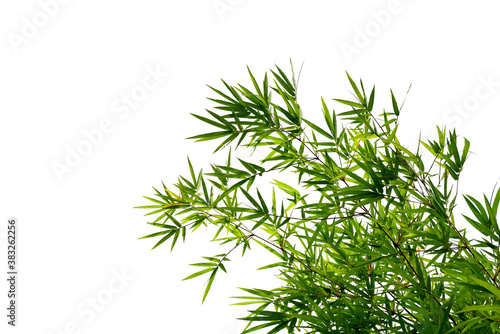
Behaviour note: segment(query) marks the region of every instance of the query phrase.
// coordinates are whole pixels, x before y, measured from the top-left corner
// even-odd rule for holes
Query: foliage
[[[197,141],[221,140],[215,152],[232,145],[226,165],[211,164],[211,172],[196,171],[189,161],[189,176],[180,176],[173,192],[165,187],[155,191],[155,198],[147,197],[154,205],[140,207],[152,210],[147,215],[158,215],[150,224],[161,230],[143,238],[160,237],[153,249],[170,239],[172,249],[181,235],[185,239],[186,231],[194,231],[201,226],[215,226],[213,240],[228,248],[226,253],[203,257],[205,262],[192,264],[201,269],[185,279],[206,275],[208,280],[203,297],[204,301],[217,273],[225,270],[230,253],[240,247],[243,253],[253,245],[262,246],[276,257],[276,261],[262,268],[277,268],[283,285],[272,290],[244,288],[246,294],[238,304],[249,305],[253,308],[243,319],[249,321],[244,333],[266,328],[270,334],[282,331],[290,333],[495,333],[500,332],[500,231],[496,217],[500,200],[500,191],[480,201],[470,196],[463,196],[471,213],[462,217],[482,239],[466,237],[466,229],[457,229],[453,212],[457,204],[459,179],[469,152],[469,141],[460,139],[455,132],[438,128],[438,140],[419,141],[417,151],[413,152],[401,145],[397,136],[401,108],[391,90],[392,110],[374,113],[375,86],[366,94],[363,82],[357,84],[347,75],[354,94],[354,100],[335,99],[348,110],[337,114],[322,100],[323,126],[305,119],[298,103],[295,75],[288,76],[278,67],[271,71],[273,81],[269,83],[267,73],[260,86],[249,69],[252,88],[224,83],[225,91],[210,87],[216,95],[214,110],[194,117],[214,127],[215,131],[194,136]],[[232,158],[242,145],[266,152],[263,159],[248,161]],[[254,181],[266,174],[275,176],[271,190],[262,194]],[[432,157],[425,167],[421,151],[429,151]]]

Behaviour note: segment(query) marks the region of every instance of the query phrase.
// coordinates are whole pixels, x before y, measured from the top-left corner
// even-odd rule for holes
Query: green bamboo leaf
[[[467,329],[471,328],[473,326],[482,321],[483,318],[481,317],[475,317],[461,322],[459,323],[450,330],[445,333],[446,334],[452,333],[458,331],[462,333],[465,333]]]
[[[495,312],[500,313],[500,305],[477,305],[473,306],[469,306],[465,307],[461,310],[456,313],[459,313],[475,311],[491,312]]]
[[[201,120],[206,123],[220,128],[224,130],[226,130],[229,128],[224,124],[218,123],[212,120],[202,116],[195,114],[191,113],[191,115]]]
[[[392,88],[391,90],[391,95],[393,110],[397,117],[398,115],[399,117],[400,112],[399,108],[393,93]]]
[[[334,101],[336,101],[345,105],[347,105],[355,108],[362,109],[365,107],[361,104],[356,102],[340,99],[334,99]]]
[[[169,234],[171,233],[171,229],[163,231],[153,233],[139,238],[140,239],[142,239],[154,237],[162,235]]]
[[[279,75],[275,73],[275,72],[271,70],[274,76],[285,90],[293,97],[295,96],[295,91],[294,86],[287,77],[285,73],[277,66],[275,64],[275,66],[279,73]]]
[[[365,101],[363,96],[359,90],[357,86],[350,76],[346,70],[346,74],[351,85],[355,93],[362,105],[365,105],[366,101]]]
[[[171,251],[172,251],[176,243],[181,232],[181,230],[179,229],[177,229],[174,235],[174,237],[171,244]]]
[[[464,165],[465,161],[466,161],[467,155],[469,151],[470,146],[470,142],[465,138],[464,139],[464,148],[462,154],[461,161],[460,159],[461,165]]]
[[[265,96],[260,89],[260,88],[257,83],[249,67],[247,65],[247,69],[253,83],[254,87],[259,95],[259,96],[263,97]]]
[[[161,204],[159,205],[164,205],[165,203],[161,201],[145,196],[142,196],[145,198],[156,203]]]
[[[210,268],[204,269],[195,273],[194,273],[183,279],[183,281],[186,280],[188,280],[199,276],[207,273],[213,271],[213,269],[211,266]]]
[[[275,263],[263,266],[257,269],[258,270],[262,270],[269,269],[277,267],[283,267],[287,266],[287,263],[285,262],[277,262]]]
[[[497,192],[493,201],[492,210],[495,215],[497,214],[500,202],[500,188],[496,190],[498,191]]]
[[[367,108],[368,111],[372,111],[374,103],[375,91],[375,85],[374,85],[371,92]]]
[[[353,179],[356,183],[369,189],[373,192],[376,191],[376,190],[373,185],[370,184],[370,183],[348,169],[344,168],[339,168],[339,169]]]
[[[168,229],[175,229],[178,227],[171,225],[164,224],[158,223],[147,223],[150,225],[157,227]]]
[[[217,263],[213,262],[205,262],[203,263],[194,263],[189,265],[193,266],[208,267],[213,268],[211,267],[216,267],[217,265]]]
[[[216,267],[213,271],[212,269],[212,273],[210,276],[209,280],[208,280],[206,288],[203,297],[202,302],[203,304],[207,296],[209,291],[210,291],[212,285],[215,278],[215,276],[217,272],[217,268]]]
[[[472,197],[465,194],[464,198],[469,208],[480,223],[486,227],[489,227],[489,221],[487,212],[485,210],[479,201]]]
[[[147,209],[162,208],[164,207],[163,202],[162,205],[157,205],[141,206],[137,206],[133,208]]]
[[[248,179],[244,179],[234,184],[217,197],[213,204],[214,206],[216,205],[222,200],[230,193],[238,189],[242,190],[241,186],[248,182]]]
[[[197,142],[206,141],[212,140],[228,136],[234,133],[232,132],[234,131],[216,131],[218,132],[214,132],[202,134],[186,138],[189,139],[196,139]]]
[[[332,113],[331,115],[326,104],[323,98],[321,98],[322,104],[322,109],[325,120],[332,136],[336,139],[337,137],[337,125],[335,112],[332,109]]]
[[[311,122],[305,119],[302,120],[313,129],[320,133],[324,136],[328,138],[329,139],[333,140],[334,138],[329,133],[322,129],[318,126]]]
[[[156,243],[152,249],[154,249],[161,245],[163,243],[174,235],[177,232],[174,230],[172,231],[171,231]]]
[[[491,293],[500,301],[500,289],[496,286],[484,281],[472,276],[469,278],[471,279],[477,284],[486,289]]]

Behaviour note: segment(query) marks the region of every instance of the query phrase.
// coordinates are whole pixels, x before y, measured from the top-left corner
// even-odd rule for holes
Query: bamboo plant
[[[176,184],[154,188],[154,197],[144,197],[153,203],[139,208],[149,209],[154,220],[148,223],[158,230],[142,238],[158,237],[153,249],[169,241],[172,249],[179,239],[203,226],[212,226],[212,241],[220,243],[221,253],[203,257],[203,262],[192,264],[200,270],[185,278],[207,277],[204,301],[218,273],[229,270],[228,260],[238,248],[244,255],[252,246],[264,247],[276,260],[260,269],[274,268],[282,285],[270,290],[253,287],[243,288],[237,303],[251,308],[243,319],[249,322],[243,333],[259,332],[279,333],[500,333],[500,231],[497,220],[500,191],[479,199],[458,193],[458,182],[468,156],[470,143],[453,132],[439,127],[436,140],[419,139],[416,151],[408,150],[397,138],[401,107],[391,90],[389,111],[375,107],[375,86],[366,92],[362,80],[358,84],[347,74],[353,93],[351,99],[334,99],[343,111],[337,113],[321,98],[323,124],[305,119],[298,102],[296,79],[292,69],[289,75],[277,66],[259,82],[248,69],[251,85],[247,87],[222,82],[221,88],[212,88],[214,107],[203,114],[193,116],[212,127],[212,131],[190,137],[197,141],[216,141],[215,151],[227,152],[227,163],[212,163],[210,171],[196,170],[188,159],[188,174],[179,178]],[[260,151],[262,158],[238,158],[241,146]],[[458,217],[453,213],[458,201],[463,199],[469,211]],[[274,180],[267,187],[258,182],[267,174]],[[423,159],[426,151],[431,159]]]

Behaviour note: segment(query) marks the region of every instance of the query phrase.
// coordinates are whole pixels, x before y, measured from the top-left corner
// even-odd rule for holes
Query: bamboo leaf
[[[399,108],[393,93],[392,88],[391,90],[391,95],[393,110],[397,117],[398,115],[399,117],[400,112]]]

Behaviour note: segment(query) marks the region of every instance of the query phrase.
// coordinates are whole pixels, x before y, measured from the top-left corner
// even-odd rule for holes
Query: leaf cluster
[[[460,217],[482,236],[480,240],[469,238],[466,229],[457,229],[454,212],[459,197],[458,182],[469,153],[470,143],[453,132],[438,128],[438,140],[419,140],[417,151],[413,153],[399,142],[397,135],[402,108],[391,89],[391,111],[375,109],[375,86],[366,91],[362,80],[358,84],[347,74],[353,93],[353,99],[334,99],[345,110],[337,113],[321,98],[323,125],[304,118],[297,97],[297,85],[293,69],[290,76],[277,66],[259,83],[249,69],[251,86],[230,85],[223,81],[223,91],[213,87],[215,108],[195,117],[213,127],[214,131],[190,137],[198,141],[217,140],[216,152],[231,145],[226,165],[212,164],[210,172],[196,171],[189,160],[189,175],[179,177],[171,192],[163,183],[160,190],[154,189],[156,197],[146,197],[154,205],[142,206],[157,218],[149,224],[161,230],[143,238],[159,237],[153,249],[170,239],[172,249],[181,235],[185,239],[187,231],[193,232],[201,226],[215,226],[212,240],[227,248],[224,253],[204,258],[205,262],[192,264],[201,269],[185,279],[208,276],[204,301],[219,271],[226,272],[227,261],[234,250],[241,249],[243,254],[253,246],[262,247],[275,256],[276,261],[259,269],[277,268],[282,285],[274,289],[242,288],[246,295],[239,297],[238,305],[250,305],[245,333],[266,329],[270,333],[464,333],[498,333],[500,321],[500,231],[497,220],[500,192],[480,201],[468,195],[463,197],[471,213]],[[241,145],[265,152],[263,160],[249,161],[234,157]],[[262,193],[255,181],[265,175],[275,176],[271,193]],[[424,161],[422,150],[429,152],[433,158],[430,162]]]

